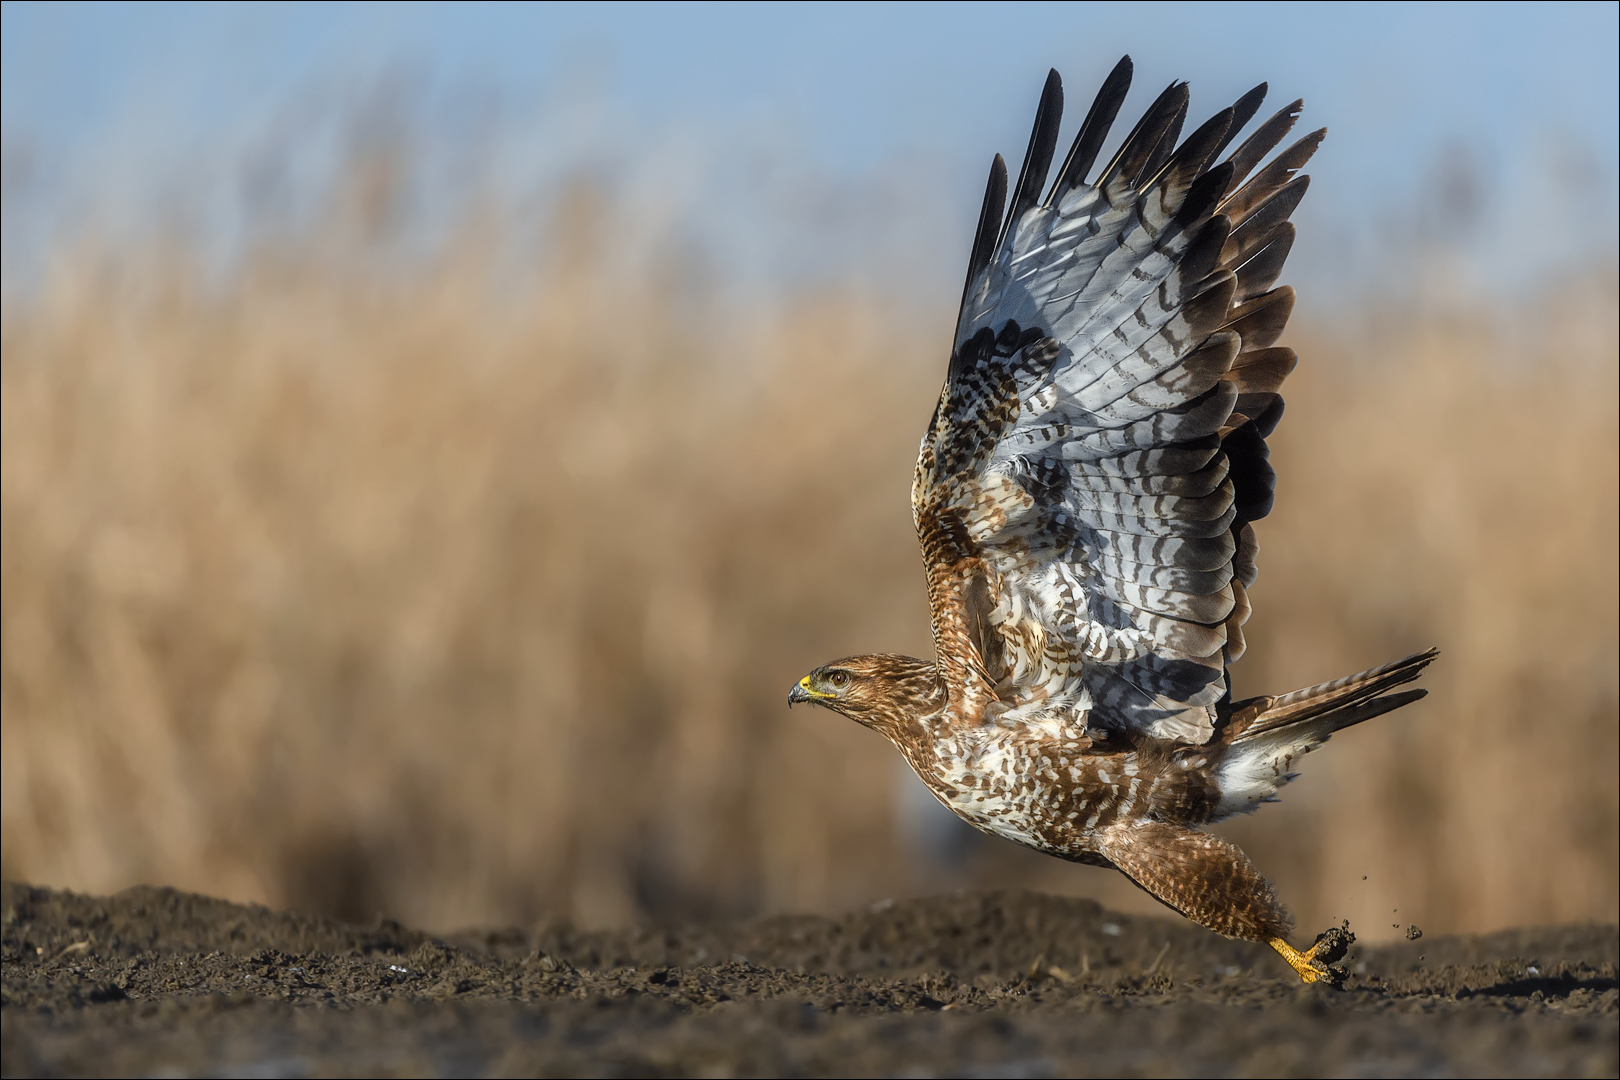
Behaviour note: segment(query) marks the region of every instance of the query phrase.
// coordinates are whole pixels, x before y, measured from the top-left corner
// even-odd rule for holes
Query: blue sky
[[[1321,239],[1295,249],[1309,275],[1372,273],[1397,237],[1445,229],[1452,201],[1472,206],[1452,240],[1487,280],[1520,279],[1571,258],[1613,257],[1620,150],[1617,4],[1008,4],[908,5],[108,4],[4,3],[0,42],[0,120],[6,147],[8,245],[51,242],[66,224],[94,219],[110,229],[149,219],[163,199],[197,202],[205,227],[242,228],[228,191],[253,155],[273,152],[312,174],[334,114],[397,91],[438,161],[453,162],[473,130],[497,147],[488,164],[507,191],[537,190],[584,169],[611,177],[650,220],[671,221],[710,246],[721,275],[894,274],[907,264],[960,257],[991,153],[1020,154],[1039,87],[1049,65],[1065,74],[1071,132],[1107,67],[1128,51],[1138,66],[1131,116],[1173,77],[1192,80],[1194,122],[1268,79],[1274,107],[1302,95],[1308,124],[1330,127],[1300,224]]]

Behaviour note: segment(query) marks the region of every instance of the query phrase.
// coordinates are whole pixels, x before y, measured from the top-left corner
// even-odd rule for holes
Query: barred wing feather
[[[1216,161],[1260,107],[1263,85],[1179,141],[1189,99],[1183,82],[1163,92],[1092,181],[1086,180],[1130,85],[1128,57],[1108,77],[1044,198],[1063,104],[1057,72],[1048,77],[1026,158],[1004,214],[1006,168],[995,159],[973,250],[947,381],[919,455],[912,505],[929,575],[937,660],[960,722],[1060,722],[1078,738],[1130,733],[1191,743],[1207,741],[1227,685],[1224,666],[1241,656],[1257,547],[1251,523],[1270,511],[1273,483],[1265,441],[1282,413],[1278,388],[1295,363],[1292,351],[1274,347],[1293,305],[1293,290],[1274,286],[1295,235],[1289,219],[1309,181],[1297,173],[1323,137],[1315,131],[1254,171],[1293,127],[1301,102],[1280,111],[1223,160]]]

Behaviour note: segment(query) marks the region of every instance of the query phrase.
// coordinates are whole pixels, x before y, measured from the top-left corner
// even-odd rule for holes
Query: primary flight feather
[[[1226,154],[1265,98],[1264,83],[1181,139],[1189,101],[1185,82],[1170,85],[1093,175],[1131,81],[1129,57],[1109,74],[1049,188],[1063,103],[1060,77],[1050,72],[1009,204],[1005,164],[995,157],[974,242],[946,381],[920,449],[911,500],[927,576],[936,660],[860,655],[819,667],[794,686],[788,701],[825,705],[887,736],[940,801],[974,826],[1067,859],[1116,867],[1162,901],[1212,931],[1271,944],[1307,982],[1335,975],[1316,948],[1298,952],[1286,942],[1292,919],[1241,850],[1197,827],[1258,806],[1292,778],[1291,763],[1341,729],[1422,697],[1424,690],[1394,692],[1434,659],[1434,650],[1365,673],[1278,697],[1231,702],[1227,666],[1242,656],[1258,547],[1252,523],[1271,511],[1274,478],[1265,441],[1283,413],[1279,390],[1297,357],[1276,344],[1294,304],[1293,289],[1274,286],[1296,234],[1289,218],[1309,183],[1299,172],[1326,134],[1315,130],[1263,163],[1292,130],[1303,103],[1289,104]]]

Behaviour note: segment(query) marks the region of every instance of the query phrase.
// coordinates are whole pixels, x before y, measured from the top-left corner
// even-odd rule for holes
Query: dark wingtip
[[[1054,152],[1063,109],[1062,81],[1056,69],[1051,69],[1044,85],[1026,153],[1017,183],[1013,189],[1011,203],[997,239],[997,248],[1023,214],[1037,202],[1044,187]]]
[[[1100,187],[1105,186],[1118,174],[1134,180],[1158,148],[1163,137],[1173,124],[1179,126],[1179,118],[1184,116],[1190,96],[1186,81],[1177,80],[1171,82],[1147,110],[1095,182]]]
[[[1232,141],[1252,119],[1264,101],[1269,89],[1268,82],[1262,82],[1241,97],[1232,107],[1233,116],[1225,137],[1209,156],[1211,160],[1217,159]]]
[[[1150,183],[1157,184],[1173,176],[1182,182],[1194,180],[1205,172],[1209,160],[1217,152],[1218,144],[1226,138],[1233,120],[1233,109],[1229,107],[1213,116],[1202,125],[1156,170]]]
[[[1156,176],[1173,155],[1189,110],[1190,91],[1184,95],[1181,103],[1150,154],[1131,179],[1132,186],[1140,189],[1146,186],[1150,179]]]
[[[1234,151],[1231,157],[1235,167],[1234,183],[1241,183],[1256,166],[1275,148],[1294,126],[1303,110],[1303,99],[1296,99],[1267,120]]]
[[[1134,65],[1129,55],[1125,55],[1114,67],[1104,81],[1079,130],[1048,197],[1048,203],[1062,197],[1067,191],[1083,184],[1120,109],[1128,92],[1134,72]]]
[[[1002,156],[998,153],[993,158],[985,194],[970,256],[970,262],[963,291],[962,304],[964,308],[973,283],[989,264],[994,254],[1006,196],[1007,170]]]

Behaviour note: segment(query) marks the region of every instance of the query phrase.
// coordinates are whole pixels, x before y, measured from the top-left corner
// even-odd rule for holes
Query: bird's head
[[[788,705],[805,702],[823,706],[893,738],[908,722],[937,708],[939,690],[936,672],[933,663],[895,654],[877,654],[849,657],[818,667],[798,681],[788,695]]]

